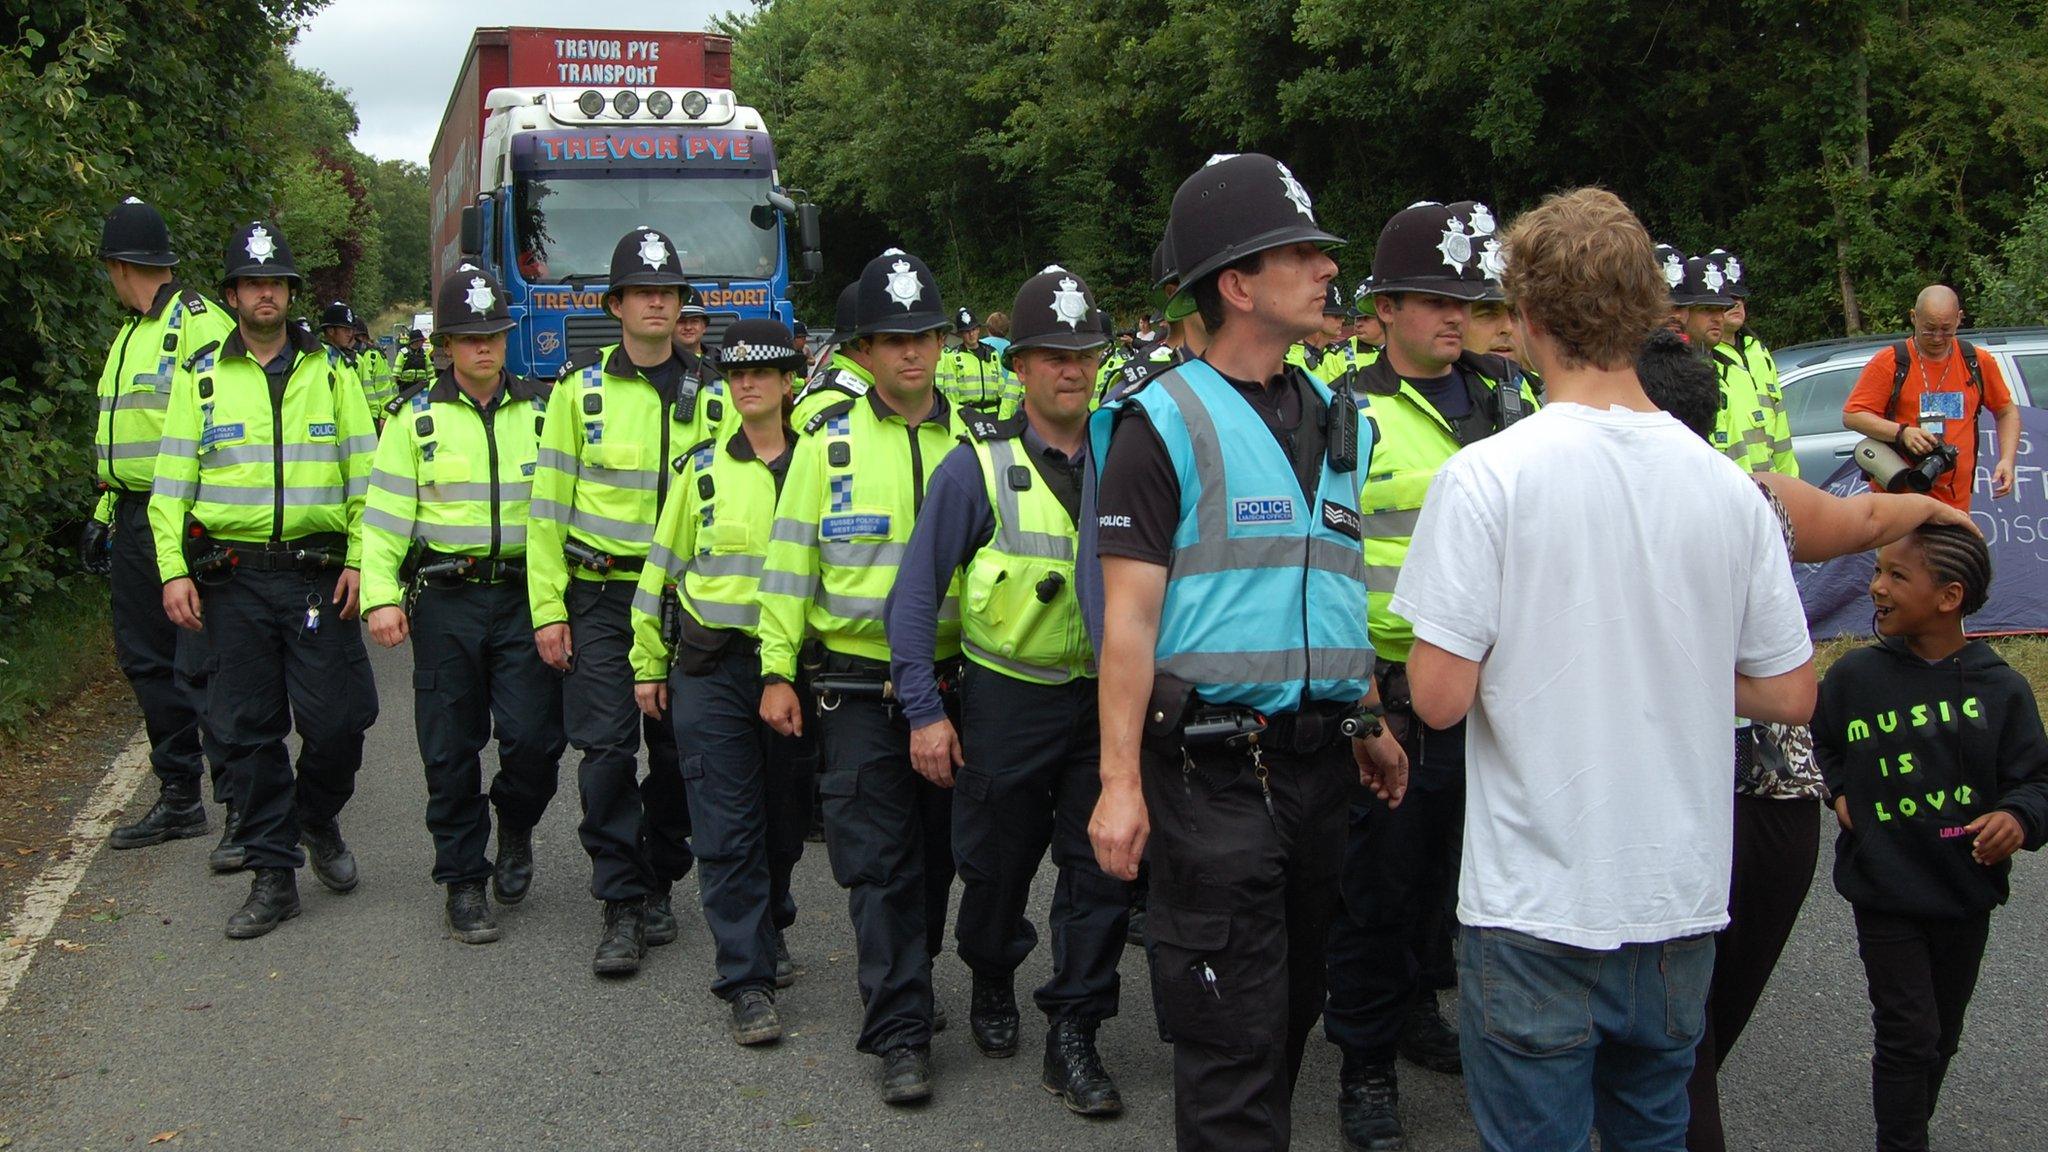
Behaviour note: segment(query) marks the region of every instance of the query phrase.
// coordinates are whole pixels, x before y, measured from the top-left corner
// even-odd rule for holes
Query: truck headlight
[[[616,93],[612,100],[612,107],[621,118],[629,118],[638,110],[640,102],[639,96],[635,92],[628,90],[623,90]]]
[[[668,116],[674,105],[674,98],[665,90],[656,90],[647,97],[646,105],[651,115],[657,118],[662,118]]]
[[[708,107],[708,99],[702,92],[693,90],[686,93],[682,99],[682,108],[685,115],[692,119],[703,116]]]
[[[605,105],[604,99],[600,93],[594,90],[587,90],[578,97],[577,106],[584,116],[588,118],[594,118],[601,114]]]

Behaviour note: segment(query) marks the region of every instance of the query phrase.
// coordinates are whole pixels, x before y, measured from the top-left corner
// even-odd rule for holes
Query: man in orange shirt
[[[1960,510],[1969,511],[1975,472],[1979,411],[1987,407],[1994,414],[1998,460],[1991,475],[1993,497],[2002,498],[2011,491],[2020,429],[2019,413],[1994,359],[1956,337],[1962,321],[1961,303],[1951,288],[1933,284],[1923,289],[1909,315],[1914,331],[1913,339],[1878,351],[1864,368],[1845,405],[1843,423],[1845,428],[1896,446],[1913,459],[1924,456],[1943,440],[1956,449],[1956,466],[1937,480],[1929,494]],[[1908,357],[1903,377],[1897,370],[1900,350]],[[1974,372],[1967,357],[1976,358]]]

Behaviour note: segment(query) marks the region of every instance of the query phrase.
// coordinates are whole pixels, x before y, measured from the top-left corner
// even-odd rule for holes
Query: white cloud
[[[735,7],[734,0],[613,0],[598,19],[565,19],[561,0],[499,0],[487,6],[415,0],[334,0],[304,28],[291,52],[295,63],[323,72],[352,96],[360,121],[355,146],[377,159],[409,159],[424,165],[479,16],[494,25],[647,30],[708,30],[714,17]]]

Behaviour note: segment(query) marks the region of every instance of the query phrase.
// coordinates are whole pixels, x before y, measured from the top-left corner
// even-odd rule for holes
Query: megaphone
[[[1924,494],[1930,491],[1938,478],[1956,466],[1958,453],[1952,445],[1940,441],[1927,455],[1916,460],[1908,457],[1891,444],[1866,436],[1855,445],[1853,457],[1860,469],[1884,491],[1892,493],[1912,492]]]

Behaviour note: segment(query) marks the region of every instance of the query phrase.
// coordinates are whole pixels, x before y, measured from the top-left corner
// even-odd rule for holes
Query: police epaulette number
[[[961,420],[975,440],[984,442],[1013,438],[1021,433],[1021,420],[1003,421],[969,409],[961,413]]]
[[[204,314],[207,310],[208,305],[204,297],[197,290],[188,288],[181,293],[181,299],[185,309],[188,313],[196,315]]]

